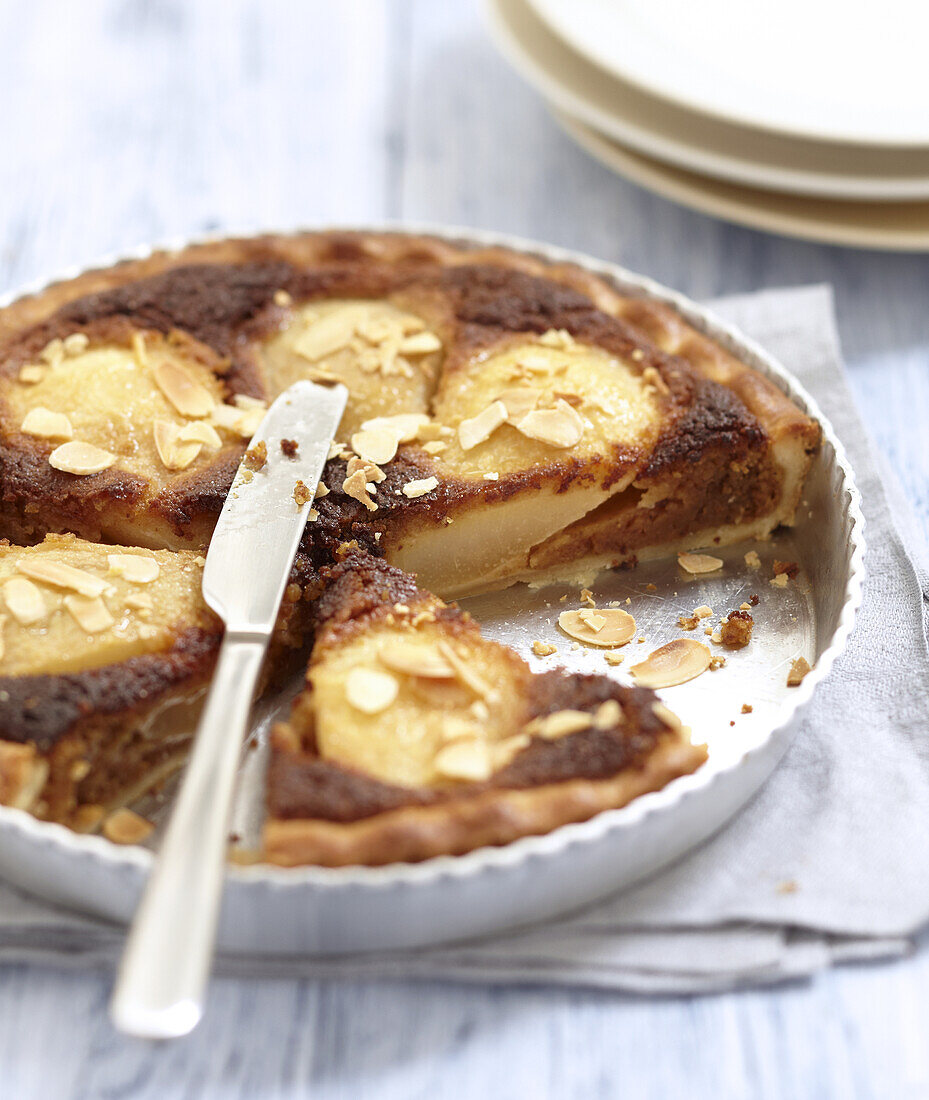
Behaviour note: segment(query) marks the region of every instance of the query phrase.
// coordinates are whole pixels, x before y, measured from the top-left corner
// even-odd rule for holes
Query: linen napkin
[[[756,338],[792,370],[816,397],[847,449],[862,495],[867,524],[867,583],[857,625],[848,648],[801,718],[796,737],[780,767],[745,810],[704,846],[652,880],[573,917],[538,927],[468,944],[334,960],[220,957],[216,972],[227,975],[409,977],[481,982],[580,985],[645,993],[692,993],[781,981],[807,975],[836,962],[897,956],[912,948],[912,938],[929,920],[929,845],[925,841],[929,810],[929,651],[927,647],[928,574],[912,534],[912,516],[892,475],[881,469],[853,403],[842,369],[830,288],[816,287],[759,293],[715,302],[717,311]],[[112,966],[121,945],[122,930],[103,922],[74,915],[0,885],[0,959],[78,966]]]

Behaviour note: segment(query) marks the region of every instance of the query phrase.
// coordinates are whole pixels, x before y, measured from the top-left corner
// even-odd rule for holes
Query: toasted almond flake
[[[786,683],[789,686],[798,686],[811,670],[811,666],[805,657],[802,657],[792,660]]]
[[[759,556],[756,551],[752,550],[744,554],[744,563],[753,569],[758,569],[761,565],[761,561]]]
[[[693,614],[698,619],[702,619],[710,617],[714,614],[712,610],[708,605],[702,605],[695,608]]]
[[[781,588],[787,587],[789,578],[787,573],[779,573],[769,581],[770,585]]]
[[[564,709],[530,721],[524,728],[524,732],[532,736],[537,736],[544,739],[553,740],[591,727],[594,720],[592,715],[586,712],[572,709]]]
[[[29,411],[21,423],[20,430],[25,434],[41,438],[48,438],[71,439],[73,435],[73,428],[70,420],[65,414],[52,411],[42,406],[37,406]]]
[[[55,367],[59,365],[64,357],[64,348],[63,341],[59,338],[54,338],[45,346],[39,354],[39,358],[50,366]]]
[[[179,441],[180,426],[165,420],[155,420],[153,427],[153,435],[156,449],[163,464],[167,469],[178,470],[187,468],[198,456],[202,447],[202,443],[196,442],[183,443]]]
[[[314,499],[321,499],[329,495],[330,491],[326,484],[321,481],[317,485],[314,496]]]
[[[438,440],[426,442],[422,445],[422,449],[427,453],[431,455],[436,455],[446,450],[448,446],[446,442]]]
[[[268,406],[266,401],[243,393],[238,393],[233,396],[233,404],[244,411],[259,409],[266,412]]]
[[[282,308],[287,308],[293,305],[293,298],[285,289],[276,289],[272,297],[274,304]]]
[[[588,588],[581,588],[579,600],[591,609],[596,609],[596,601],[591,590]],[[611,604],[612,607],[617,605]],[[631,601],[627,600],[627,604]]]
[[[77,332],[66,337],[63,341],[63,350],[66,356],[76,356],[81,354],[86,351],[89,345],[89,338],[85,333]]]
[[[607,619],[601,614],[594,610],[586,609],[578,612],[578,618],[582,622],[595,633],[599,633],[607,623]]]
[[[687,572],[695,575],[713,572],[721,568],[724,564],[722,560],[711,555],[683,553],[678,555],[678,564]]]
[[[403,338],[398,348],[400,354],[413,356],[429,354],[441,350],[442,345],[440,340],[433,332],[423,331]]]
[[[120,576],[133,583],[147,584],[157,579],[160,573],[160,566],[155,558],[140,554],[107,554],[110,573]]]
[[[368,492],[368,480],[365,468],[360,468],[348,476],[343,482],[342,488],[346,494],[364,504],[369,511],[377,511],[377,505],[371,498]]]
[[[432,421],[428,421],[419,427],[416,436],[419,441],[428,442],[443,439],[449,439],[455,436],[455,431],[451,428],[445,425]]]
[[[143,333],[137,331],[132,334],[131,341],[131,345],[136,362],[140,367],[144,368],[149,365],[149,361],[145,344],[145,338]]]
[[[377,417],[364,421],[361,425],[362,430],[386,429],[395,435],[399,443],[411,442],[419,436],[421,431],[429,424],[429,418],[426,414],[410,413]]]
[[[243,416],[242,410],[228,404],[218,403],[210,413],[210,423],[231,432],[238,432],[238,428]]]
[[[294,349],[297,354],[311,361],[317,361],[338,352],[349,345],[355,333],[355,318],[346,311],[337,311],[329,315],[310,321],[303,332],[294,343]]]
[[[609,699],[600,704],[594,715],[594,726],[599,729],[611,729],[621,724],[624,719],[622,709],[618,701],[614,699]]]
[[[535,656],[542,657],[548,656],[557,652],[557,646],[537,640],[532,643],[532,651]]]
[[[543,391],[537,388],[528,386],[517,386],[505,390],[498,395],[496,400],[504,405],[507,413],[507,418],[512,424],[520,420],[536,408],[542,396]]]
[[[437,645],[438,650],[451,666],[457,679],[477,695],[486,701],[491,703],[499,700],[499,693],[448,644],[441,640]]]
[[[518,753],[530,745],[531,739],[526,733],[521,733],[509,737],[490,745],[493,770],[495,771],[505,767],[510,763]]]
[[[2,588],[4,601],[9,612],[20,625],[27,626],[43,620],[48,614],[43,597],[37,586],[23,577],[13,577],[5,581]]]
[[[345,683],[345,691],[348,702],[356,709],[367,714],[377,714],[388,708],[397,697],[399,685],[396,679],[388,673],[375,669],[357,667],[350,670]]]
[[[574,408],[559,397],[551,409],[534,410],[517,422],[515,426],[519,432],[525,436],[556,447],[565,448],[576,445],[584,434],[584,421]]]
[[[21,383],[30,384],[35,384],[41,382],[46,374],[46,368],[36,364],[27,364],[21,368],[18,375],[18,379]]]
[[[198,443],[210,450],[219,449],[222,445],[222,440],[215,428],[205,421],[197,421],[186,424],[180,428],[176,437],[179,444],[192,443]]]
[[[389,462],[395,457],[400,442],[397,433],[385,427],[376,427],[356,432],[351,438],[351,447],[361,458],[379,465]]]
[[[652,704],[652,711],[664,724],[677,732],[682,732],[684,728],[683,724],[678,716],[664,704],[659,701]]]
[[[111,627],[115,621],[101,597],[89,597],[81,595],[66,595],[63,601],[66,608],[80,627],[88,634],[98,633]]]
[[[475,416],[461,421],[458,427],[458,438],[462,450],[468,451],[486,440],[507,420],[507,413],[506,406],[498,400],[493,402]]]
[[[558,625],[565,633],[583,643],[599,647],[610,648],[624,645],[630,641],[635,634],[636,626],[635,619],[624,610],[606,608],[596,612],[588,610],[576,611],[564,611],[559,616]],[[595,616],[603,623],[592,627],[583,616]]]
[[[59,562],[37,558],[24,558],[17,562],[16,568],[19,573],[52,586],[71,590],[85,597],[98,597],[104,592],[107,586],[103,579],[87,571]]]
[[[712,659],[712,654],[708,647],[691,639],[678,638],[656,649],[641,663],[631,666],[629,670],[639,685],[654,688],[663,688],[680,684],[690,680],[706,671]]]
[[[490,481],[495,482],[499,480],[499,473],[494,471],[492,472],[488,472],[482,475],[482,479],[486,481]]]
[[[314,522],[318,520],[319,516],[318,510],[311,508],[307,516],[308,522]]]
[[[434,476],[426,479],[416,480],[409,482],[402,487],[402,491],[405,496],[409,498],[418,498],[428,493],[437,488],[438,484],[438,479]]]
[[[482,740],[475,738],[464,738],[456,740],[440,749],[434,759],[434,766],[437,773],[446,778],[477,782],[488,779],[493,774],[493,763],[489,746]]]
[[[187,371],[176,363],[167,361],[156,364],[153,370],[154,379],[159,388],[178,413],[184,416],[195,418],[208,416],[217,403],[207,389],[193,379]]]
[[[346,469],[346,473],[349,477],[360,471],[364,472],[366,482],[372,482],[377,485],[385,480],[386,474],[375,463],[354,454],[348,461]]]
[[[71,441],[60,445],[51,452],[48,459],[50,465],[58,470],[80,476],[92,475],[108,468],[116,462],[116,456],[110,452],[89,443],[78,441]]]
[[[102,828],[103,835],[113,843],[124,845],[138,844],[149,836],[154,831],[154,825],[146,819],[128,808],[121,808],[108,815],[103,823]]]
[[[152,597],[147,593],[142,592],[134,593],[128,594],[125,600],[125,605],[132,610],[144,611],[148,611],[152,610],[154,605]]]
[[[390,669],[408,675],[429,679],[449,679],[455,676],[455,670],[445,657],[441,654],[433,644],[423,645],[412,642],[396,642],[378,652],[379,660]]]

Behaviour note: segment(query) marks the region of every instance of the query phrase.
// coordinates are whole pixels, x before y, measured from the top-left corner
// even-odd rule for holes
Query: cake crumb
[[[749,606],[753,607],[757,606],[759,602],[759,597],[756,593],[749,596]]]
[[[553,645],[536,639],[532,644],[532,651],[535,656],[539,657],[543,657],[551,655],[557,652],[557,647]]]
[[[744,560],[746,565],[753,569],[758,569],[761,565],[761,561],[756,551],[752,550],[744,554]]]
[[[298,453],[299,445],[296,440],[286,439],[282,439],[280,442],[281,451],[286,457],[291,458],[295,457]]]
[[[646,591],[653,592],[657,591],[657,585],[650,583],[646,585]]]
[[[753,712],[753,706],[747,703],[743,703],[741,709],[741,714],[749,714]]]
[[[267,462],[267,447],[265,441],[259,441],[245,452],[243,460],[243,465],[248,469],[257,472],[263,468]]]
[[[795,880],[784,880],[777,885],[776,889],[778,894],[786,895],[796,893],[798,889],[798,885]]]
[[[754,623],[751,615],[747,610],[730,611],[728,616],[720,625],[720,633],[723,644],[732,648],[741,648],[747,645],[751,639]]]
[[[293,495],[296,504],[299,508],[313,500],[314,495],[302,480],[297,480],[294,486]]]
[[[770,585],[781,588],[787,587],[788,581],[788,574],[783,572],[775,575],[769,582]]]
[[[798,686],[812,669],[806,658],[802,657],[792,660],[786,683],[789,686]]]
[[[774,575],[786,574],[788,578],[793,579],[796,577],[799,571],[799,567],[796,562],[786,561],[782,561],[775,559],[772,566],[772,570]]]
[[[613,667],[620,665],[625,660],[623,656],[613,652],[607,651],[609,652],[604,653],[604,659],[607,664]]]

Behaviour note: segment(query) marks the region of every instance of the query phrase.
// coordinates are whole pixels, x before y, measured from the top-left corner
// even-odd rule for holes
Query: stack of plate
[[[487,0],[495,40],[511,64],[544,96],[562,127],[587,151],[619,173],[679,202],[726,219],[783,234],[855,246],[907,250],[929,249],[929,70],[924,56],[929,34],[929,6],[921,0],[884,0],[878,7],[849,5],[843,0],[780,0],[776,6],[714,0]]]

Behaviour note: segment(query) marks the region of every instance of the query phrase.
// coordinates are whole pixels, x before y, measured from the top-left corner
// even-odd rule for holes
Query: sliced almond
[[[530,736],[524,732],[506,738],[489,746],[493,770],[496,771],[508,765],[518,753],[529,746],[531,742]]]
[[[683,553],[678,555],[678,563],[686,572],[696,575],[718,571],[724,565],[723,560],[711,555]]]
[[[406,337],[401,341],[398,350],[400,354],[410,356],[429,354],[441,350],[442,345],[440,340],[434,333],[427,331],[422,331]]]
[[[88,597],[80,595],[66,595],[63,601],[66,608],[81,628],[88,634],[98,633],[111,627],[115,621],[101,597]]]
[[[77,332],[69,335],[63,341],[63,350],[67,356],[76,356],[81,354],[86,351],[89,345],[89,338],[85,333]]]
[[[128,808],[121,808],[108,815],[103,823],[102,828],[103,835],[113,843],[125,845],[138,844],[149,836],[154,831],[154,825],[146,819]]]
[[[306,328],[293,345],[297,354],[313,362],[323,359],[348,346],[355,334],[355,318],[340,311],[331,314],[309,322]]]
[[[560,397],[551,409],[533,410],[514,425],[521,434],[552,446],[563,448],[574,446],[580,441],[584,432],[584,421],[575,409]]]
[[[142,592],[132,592],[126,596],[125,605],[132,610],[145,611],[151,611],[154,606],[153,598],[148,593]]]
[[[458,680],[487,702],[494,702],[498,700],[500,694],[487,681],[460,656],[456,653],[453,647],[444,641],[440,641],[437,646],[438,650],[451,666]]]
[[[207,389],[193,379],[187,371],[176,363],[168,361],[156,364],[152,371],[156,384],[180,415],[195,418],[209,416],[217,402]]]
[[[631,666],[629,670],[639,685],[654,688],[664,688],[677,685],[693,679],[707,670],[712,659],[712,654],[708,647],[691,639],[678,638],[656,649],[641,663]]]
[[[18,379],[21,383],[30,384],[36,384],[42,381],[46,374],[46,368],[37,364],[27,364],[21,368],[18,375]]]
[[[566,611],[559,614],[558,625],[565,633],[583,643],[608,648],[622,646],[629,642],[635,634],[636,624],[634,617],[621,609],[604,608],[597,611],[587,609]]]
[[[41,592],[35,584],[23,577],[11,577],[3,585],[3,598],[9,612],[20,625],[27,626],[43,620],[48,614]]]
[[[542,396],[543,391],[537,388],[526,386],[517,386],[505,390],[498,395],[496,400],[503,404],[507,412],[507,418],[511,423],[515,423],[523,418],[530,412],[535,409]]]
[[[381,465],[391,461],[396,455],[400,439],[396,433],[385,427],[376,427],[368,429],[363,429],[352,436],[350,441],[353,450],[362,458],[376,464]]]
[[[652,704],[652,712],[667,726],[677,732],[683,731],[684,727],[679,717],[664,704],[660,702],[656,702]]]
[[[467,451],[488,439],[493,432],[506,422],[508,416],[506,407],[501,401],[496,400],[475,416],[471,418],[461,421],[458,427],[458,438],[462,450]]]
[[[379,660],[388,668],[408,675],[430,679],[447,679],[455,676],[455,669],[434,645],[418,645],[414,643],[396,642],[378,652]]]
[[[563,350],[567,350],[575,346],[575,341],[569,332],[564,329],[549,329],[538,338],[538,342],[544,346]]]
[[[386,429],[394,435],[400,443],[413,441],[429,422],[429,418],[426,414],[411,413],[377,417],[364,421],[361,425],[362,430]]]
[[[370,496],[368,488],[369,482],[366,469],[360,468],[344,479],[342,488],[346,494],[364,504],[369,511],[377,511],[377,505]]]
[[[438,485],[438,479],[434,476],[429,478],[411,481],[407,483],[402,487],[402,491],[405,496],[412,499],[420,497],[434,490]]]
[[[17,571],[31,578],[52,586],[71,590],[85,597],[96,597],[102,594],[107,586],[104,580],[87,571],[59,562],[37,558],[23,558],[16,565]]]
[[[489,746],[483,741],[476,738],[456,740],[442,748],[435,756],[434,765],[436,772],[444,777],[466,781],[479,782],[487,779],[493,774],[493,762]]]
[[[792,660],[786,683],[789,686],[797,686],[801,684],[806,675],[811,671],[811,667],[806,658],[802,657]]]
[[[163,464],[167,469],[178,470],[187,468],[198,456],[202,447],[201,442],[181,442],[179,438],[181,427],[171,422],[164,420],[155,420],[153,427],[153,436],[157,452]]]
[[[155,558],[137,554],[107,554],[110,573],[120,576],[133,583],[147,584],[156,580],[160,573],[160,566]]]
[[[89,443],[78,441],[71,441],[61,445],[51,452],[48,461],[52,467],[61,471],[81,476],[92,475],[108,468],[116,462],[116,456],[110,452]]]
[[[446,450],[448,446],[446,442],[439,440],[426,442],[422,445],[422,449],[427,453],[431,455],[436,455]]]
[[[25,434],[43,438],[71,439],[73,435],[73,428],[70,420],[65,414],[54,412],[42,406],[37,406],[29,411],[21,423],[20,430]]]
[[[185,444],[198,443],[210,450],[215,450],[221,448],[222,440],[215,428],[210,424],[204,421],[196,421],[186,424],[180,428],[176,437],[179,444]]]
[[[599,729],[611,729],[623,723],[624,717],[622,709],[618,701],[614,699],[603,701],[597,709],[594,716],[594,726]]]
[[[399,685],[396,679],[388,673],[375,669],[357,667],[350,670],[345,683],[345,692],[348,702],[356,709],[367,714],[380,713],[389,707],[397,697]]]
[[[554,740],[590,728],[593,723],[593,716],[589,713],[582,711],[570,709],[564,709],[530,721],[523,729],[528,734],[549,740]]]
[[[131,345],[136,362],[140,367],[145,368],[149,365],[149,361],[145,344],[145,337],[142,332],[136,331],[132,333],[131,341]]]
[[[42,350],[39,354],[39,357],[42,361],[50,366],[55,367],[59,365],[64,357],[64,345],[61,339],[56,337],[50,341]]]

